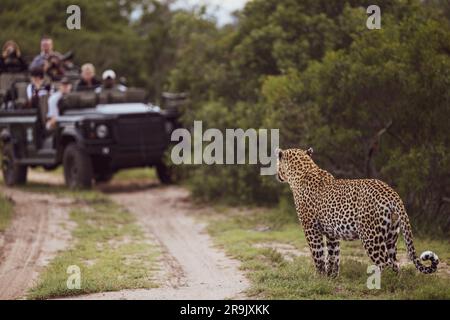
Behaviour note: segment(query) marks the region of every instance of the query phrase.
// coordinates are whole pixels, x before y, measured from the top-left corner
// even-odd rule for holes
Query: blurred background
[[[157,104],[163,91],[186,92],[190,98],[183,111],[183,121],[188,128],[195,120],[202,120],[204,128],[280,128],[280,147],[314,147],[314,160],[322,167],[341,178],[379,178],[393,186],[400,194],[405,203],[416,232],[433,236],[448,236],[450,229],[450,7],[448,0],[374,0],[369,2],[358,0],[300,0],[166,1],[162,0],[76,1],[81,9],[81,30],[66,29],[67,7],[75,3],[71,0],[28,1],[24,0],[2,0],[0,6],[0,42],[16,40],[28,61],[39,52],[39,40],[43,34],[52,36],[58,52],[74,51],[77,66],[89,61],[97,67],[98,73],[109,68],[126,77],[129,85],[145,87]],[[278,184],[273,177],[260,176],[258,166],[205,166],[181,167],[183,180],[190,186],[194,196],[207,201],[218,200],[232,204],[280,206],[283,212],[295,217],[291,194],[286,186]],[[368,30],[366,8],[371,3],[381,7],[381,30]]]

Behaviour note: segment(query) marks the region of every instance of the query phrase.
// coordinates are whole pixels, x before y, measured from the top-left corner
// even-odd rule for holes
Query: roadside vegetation
[[[129,183],[136,182],[144,182],[157,181],[157,176],[154,168],[149,167],[147,168],[134,168],[130,169],[122,170],[115,174],[114,175],[111,181],[118,182],[125,182]],[[64,176],[62,165],[56,169],[52,171],[46,171],[40,168],[34,169],[37,172],[45,172],[46,174],[50,174],[61,177],[62,180]],[[75,196],[78,192],[71,194]],[[67,189],[62,191],[67,193]],[[39,187],[39,185],[35,185],[35,187]],[[53,190],[56,192],[58,190]]]
[[[9,224],[13,215],[13,204],[10,199],[9,199],[3,195],[0,194],[0,232],[3,232]]]
[[[136,168],[138,169],[133,169],[123,170],[114,175],[113,181],[120,182],[149,182],[153,180],[157,180],[155,169],[151,168]]]
[[[13,204],[11,200],[6,197],[2,194],[0,194],[0,233],[5,231],[11,220],[13,215]],[[3,184],[3,177],[0,173],[0,184]],[[0,153],[0,163],[2,160],[2,156]]]
[[[203,120],[203,128],[280,128],[280,148],[315,148],[314,161],[337,178],[378,178],[392,186],[402,197],[416,234],[448,239],[450,232],[450,142],[449,109],[450,57],[450,7],[448,1],[402,1],[380,0],[370,3],[379,5],[382,12],[382,30],[367,30],[367,1],[291,0],[254,0],[247,3],[234,27],[218,29],[200,18],[182,20],[187,45],[181,48],[175,67],[168,76],[172,90],[189,92],[191,103],[184,114],[186,127],[191,127],[194,120]],[[289,189],[269,177],[261,176],[257,166],[237,166],[206,165],[191,167],[189,180],[195,197],[215,202],[221,199],[233,204],[277,205],[280,201],[291,200]],[[291,205],[289,209],[293,216],[296,212]]]
[[[240,208],[218,207],[216,215],[209,214],[203,218],[209,222],[209,232],[214,238],[216,244],[224,249],[229,254],[242,262],[242,268],[252,283],[248,293],[251,298],[278,299],[450,299],[450,243],[446,240],[431,240],[424,238],[415,238],[416,251],[432,250],[438,254],[441,262],[438,274],[430,275],[420,274],[410,262],[403,265],[399,277],[389,270],[382,274],[381,290],[369,290],[366,285],[368,276],[367,267],[371,264],[359,241],[349,242],[341,242],[341,275],[336,279],[329,279],[315,274],[307,243],[294,215],[285,210],[261,208]],[[404,243],[401,239],[398,246],[399,257],[404,259],[406,255]]]
[[[121,207],[109,200],[107,196],[95,191],[83,191],[75,192],[59,187],[31,183],[23,189],[36,192],[51,192],[59,196],[72,197],[77,200],[77,204],[70,214],[70,218],[76,225],[72,231],[72,244],[69,249],[59,253],[51,262],[40,275],[36,285],[29,292],[27,297],[31,299],[42,299],[109,291],[117,291],[122,289],[151,288],[158,286],[154,278],[159,254],[159,248],[153,245],[145,236],[131,214]],[[69,276],[68,267],[73,265],[78,266],[81,272],[81,289],[68,289],[67,282]]]

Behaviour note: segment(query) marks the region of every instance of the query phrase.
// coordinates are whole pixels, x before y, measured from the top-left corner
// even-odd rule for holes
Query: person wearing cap
[[[85,63],[81,68],[81,78],[77,84],[75,90],[76,91],[85,91],[94,90],[98,88],[101,84],[101,83],[95,76],[95,69],[94,65],[90,63]]]
[[[96,89],[94,92],[99,93],[103,90],[111,89],[120,91],[125,92],[128,88],[121,84],[116,84],[116,73],[112,70],[110,69],[103,72],[102,77],[103,82],[102,86]]]
[[[46,129],[50,131],[56,127],[56,120],[59,115],[59,109],[58,104],[62,97],[67,94],[71,92],[72,86],[71,82],[67,77],[63,77],[60,82],[59,86],[58,91],[51,95],[48,101],[48,111],[47,116]]]
[[[44,71],[40,68],[35,68],[30,70],[31,83],[27,87],[26,94],[27,92],[27,101],[26,108],[38,108],[39,104],[39,98],[49,94],[51,90],[51,86],[45,82],[44,77]]]

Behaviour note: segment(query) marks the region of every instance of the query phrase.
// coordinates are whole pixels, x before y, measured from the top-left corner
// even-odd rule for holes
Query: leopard
[[[405,241],[408,257],[414,264],[417,270],[425,274],[430,274],[435,272],[439,263],[439,257],[432,251],[425,251],[418,258],[414,246],[411,225],[404,205],[401,198],[395,190],[379,179],[343,179],[335,178],[332,174],[318,166],[314,161],[312,147],[306,150],[294,148],[282,150],[278,147],[275,153],[277,159],[276,176],[279,181],[288,184],[293,196],[296,211],[311,253],[316,272],[331,277],[338,277],[340,270],[340,240],[346,241],[361,240],[366,253],[375,266],[379,268],[380,272],[387,268],[391,268],[397,275],[399,271],[399,264],[397,258],[397,241],[401,230]],[[432,263],[424,264],[420,261],[428,261]],[[324,243],[324,237],[326,241],[326,249]]]

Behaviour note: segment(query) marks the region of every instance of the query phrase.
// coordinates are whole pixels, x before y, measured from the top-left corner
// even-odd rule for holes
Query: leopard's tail
[[[439,259],[437,255],[431,251],[426,251],[421,254],[419,259],[417,256],[414,245],[413,244],[413,240],[410,222],[403,204],[398,212],[400,220],[400,225],[407,248],[408,255],[410,259],[415,265],[415,266],[421,273],[428,274],[434,273],[437,269],[439,263]],[[430,261],[432,265],[428,266],[424,265],[421,261]]]

